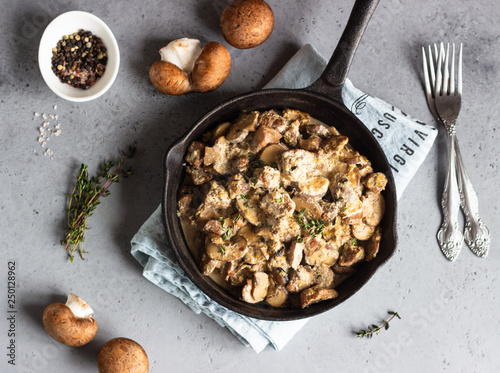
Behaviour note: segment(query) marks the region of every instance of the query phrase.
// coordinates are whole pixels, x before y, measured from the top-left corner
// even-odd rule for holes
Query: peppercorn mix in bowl
[[[82,102],[94,99],[105,93],[112,85],[117,75],[120,61],[118,44],[112,32],[104,22],[94,15],[80,11],[71,11],[56,17],[46,28],[41,39],[39,49],[39,66],[44,80],[51,90],[59,96],[69,101]]]

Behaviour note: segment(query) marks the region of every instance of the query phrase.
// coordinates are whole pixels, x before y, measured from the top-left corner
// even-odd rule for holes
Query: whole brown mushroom
[[[98,354],[97,363],[99,373],[147,373],[149,370],[149,362],[147,354],[140,344],[128,338],[115,338],[105,343]]]
[[[43,313],[43,325],[50,336],[60,343],[70,346],[81,346],[87,344],[95,337],[98,327],[97,323],[93,318],[93,311],[91,307],[79,297],[70,292],[66,304],[58,303],[53,303],[46,307]]]
[[[228,43],[234,47],[241,49],[246,49],[253,48],[263,43],[271,34],[274,27],[274,15],[270,6],[264,0],[233,0],[224,10],[220,19],[220,29],[223,36]]]
[[[231,67],[231,58],[227,48],[217,42],[208,42],[202,49],[200,41],[196,39],[182,38],[171,42],[160,50],[161,60],[154,63],[151,67],[149,73],[150,80],[155,88],[163,93],[171,95],[179,95],[191,92],[209,92],[215,90],[225,81],[229,74]]]

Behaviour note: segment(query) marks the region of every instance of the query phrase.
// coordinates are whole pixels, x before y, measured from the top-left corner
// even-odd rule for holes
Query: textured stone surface
[[[7,261],[15,260],[17,280],[16,368],[8,366],[5,352],[0,359],[0,371],[39,372],[95,372],[97,351],[109,338],[128,337],[142,344],[149,356],[152,372],[296,371],[302,369],[368,372],[405,371],[491,372],[499,370],[499,265],[498,156],[500,104],[500,40],[498,30],[500,8],[495,0],[458,2],[450,0],[418,2],[407,0],[382,0],[366,31],[349,76],[357,87],[392,104],[415,117],[434,124],[422,91],[421,46],[438,41],[464,42],[464,100],[457,130],[466,166],[480,198],[481,215],[491,230],[492,249],[487,259],[478,259],[464,246],[456,262],[450,264],[441,254],[435,236],[441,221],[439,201],[445,174],[446,144],[442,128],[434,147],[399,203],[399,250],[362,290],[341,306],[311,320],[279,354],[270,348],[258,355],[238,342],[235,337],[208,318],[193,313],[185,306],[141,277],[141,268],[129,254],[129,240],[160,202],[162,190],[162,157],[167,147],[211,107],[233,95],[262,87],[304,43],[312,43],[325,57],[330,55],[349,15],[352,1],[269,0],[276,17],[275,30],[266,43],[249,52],[230,49],[234,66],[225,85],[211,94],[168,97],[156,92],[147,79],[149,67],[158,57],[157,50],[173,39],[186,36],[225,42],[218,30],[218,17],[210,1],[28,1],[2,2],[0,6],[0,106],[2,122],[0,129],[0,248],[3,256],[0,265],[1,303],[0,344],[7,348]],[[113,31],[120,47],[122,61],[116,82],[102,98],[86,103],[71,103],[57,97],[46,87],[37,67],[37,47],[44,28],[54,17],[68,10],[86,10],[103,19]],[[88,223],[92,226],[86,238],[87,259],[70,264],[59,243],[65,219],[66,197],[82,161],[94,168],[131,143],[138,143],[138,155],[131,163],[136,175],[112,188],[112,192]],[[43,331],[41,316],[45,306],[54,301],[63,301],[69,291],[77,294],[93,306],[100,327],[96,339],[88,346],[73,349],[56,343]],[[57,159],[48,159],[38,141],[41,118],[33,120],[35,112],[58,115],[62,133],[47,143]],[[370,340],[357,340],[353,331],[385,318],[387,310],[399,310],[404,320],[395,321],[390,330]]]

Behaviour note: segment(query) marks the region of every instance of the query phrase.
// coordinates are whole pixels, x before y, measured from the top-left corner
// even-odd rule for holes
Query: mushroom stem
[[[160,49],[159,53],[162,61],[166,61],[172,63],[181,69],[187,74],[190,74],[193,69],[196,60],[202,51],[201,43],[198,39],[182,38],[183,39],[178,39],[171,42],[166,46]]]
[[[76,317],[83,318],[87,318],[93,316],[94,312],[92,308],[84,301],[73,293],[69,293],[67,301],[65,305],[71,310]]]

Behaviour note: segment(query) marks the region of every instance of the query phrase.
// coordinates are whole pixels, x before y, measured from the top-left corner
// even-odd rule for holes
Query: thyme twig
[[[75,186],[69,198],[68,211],[68,224],[65,230],[66,234],[64,239],[61,242],[68,254],[72,263],[74,259],[74,253],[77,249],[81,258],[84,259],[83,254],[87,253],[83,249],[83,244],[87,227],[87,220],[93,213],[96,208],[100,203],[100,198],[109,196],[110,192],[109,189],[112,184],[119,181],[120,177],[126,177],[132,174],[132,169],[124,170],[123,165],[126,160],[133,157],[136,151],[135,147],[130,146],[127,151],[122,151],[124,158],[118,158],[115,167],[115,162],[111,161],[105,163],[98,177],[89,178],[88,171],[88,165],[82,163]]]
[[[388,330],[389,328],[390,322],[396,317],[399,319],[401,319],[400,315],[396,312],[392,311],[388,311],[388,314],[392,316],[388,320],[384,320],[382,325],[380,326],[374,324],[370,326],[369,326],[367,330],[360,330],[356,333],[358,338],[372,338],[374,334],[379,334],[381,330]]]

